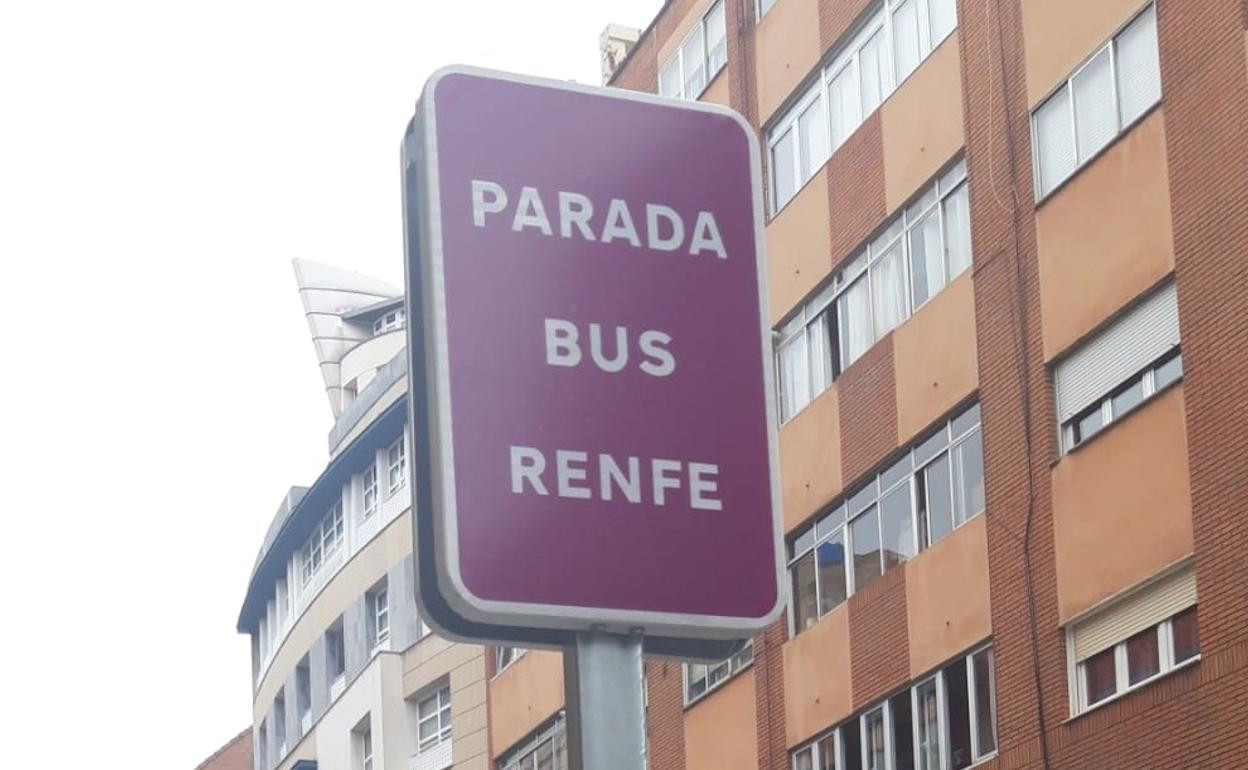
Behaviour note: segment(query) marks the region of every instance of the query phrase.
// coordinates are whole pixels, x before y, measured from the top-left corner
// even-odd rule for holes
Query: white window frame
[[[494,658],[495,664],[494,675],[496,676],[501,673],[512,665],[528,652],[526,648],[509,645],[496,645],[494,648]]]
[[[407,481],[407,474],[405,436],[401,436],[387,448],[387,477],[388,483],[387,492],[388,496],[393,496],[405,486]]]
[[[1146,369],[1117,385],[1101,398],[1073,416],[1060,426],[1063,452],[1069,453],[1109,429],[1112,425],[1145,406],[1158,395],[1183,382],[1185,374],[1183,367],[1181,348],[1174,347],[1150,363]],[[1141,397],[1139,402],[1119,412],[1115,410],[1113,403],[1115,396],[1124,390],[1137,384],[1141,385]],[[1157,385],[1157,371],[1176,359],[1179,366],[1179,373],[1176,378],[1160,386]],[[1090,435],[1084,436],[1079,433],[1078,426],[1087,416],[1098,412],[1101,419],[1100,427]]]
[[[706,697],[753,664],[753,642],[751,638],[742,649],[733,655],[717,663],[708,664],[687,662],[682,665],[684,705],[688,707]],[[693,671],[704,670],[706,687],[702,692],[695,694],[690,693],[690,685],[694,680]],[[712,675],[719,677],[712,682]]]
[[[361,764],[362,770],[373,770],[373,747],[371,725],[360,732]]]
[[[387,641],[390,636],[389,608],[388,597],[388,582],[384,581],[368,595],[373,624],[373,645],[374,649]]]
[[[1173,631],[1173,618],[1192,608],[1188,607],[1149,629],[1158,634],[1159,667],[1158,672],[1134,684],[1129,682],[1129,661],[1127,651],[1128,638],[1117,642],[1113,647],[1115,668],[1115,692],[1093,703],[1088,703],[1086,660],[1076,662],[1074,658],[1074,623],[1066,628],[1066,642],[1069,689],[1071,693],[1071,717],[1091,711],[1114,702],[1128,694],[1147,686],[1160,679],[1201,661],[1201,652],[1183,661],[1176,662]]]
[[[663,96],[691,100],[696,100],[702,95],[718,75],[727,65],[728,57],[727,46],[728,42],[726,9],[725,0],[716,0],[683,39],[669,58],[659,68],[657,91]],[[695,94],[686,93],[685,88],[687,81],[685,70],[684,51],[693,36],[701,35],[701,55],[704,81],[701,89]],[[710,25],[708,21],[716,11],[724,15],[723,23],[725,52],[723,62],[712,71],[710,59],[710,47],[707,43],[707,31]],[[663,74],[670,66],[674,66],[679,77],[680,87],[678,93],[663,93]]]
[[[822,583],[817,554],[820,546],[839,535],[843,537],[846,602],[857,590],[853,562],[854,549],[852,528],[855,521],[875,510],[877,517],[877,539],[880,544],[881,558],[884,548],[883,521],[879,514],[879,503],[886,496],[905,486],[909,487],[911,527],[914,555],[919,554],[935,545],[929,530],[925,546],[920,531],[917,476],[944,457],[949,459],[952,526],[947,536],[986,511],[986,494],[984,505],[975,511],[966,510],[964,518],[958,520],[956,500],[960,483],[953,461],[954,453],[978,433],[981,438],[980,463],[984,466],[982,447],[982,413],[976,400],[943,421],[939,428],[925,434],[906,450],[906,454],[871,474],[868,481],[825,509],[809,524],[796,530],[788,549],[789,557],[787,565],[789,599],[788,604],[790,636],[795,636],[805,630],[797,628],[794,570],[798,563],[813,553],[815,561],[815,596],[816,620],[825,616],[841,604],[830,605],[824,613],[822,601]],[[940,433],[945,435],[944,445],[929,457],[919,459],[917,452]],[[906,464],[908,458],[909,472],[883,489],[884,476]],[[955,424],[965,419],[969,421],[955,433]],[[886,571],[881,560],[881,576]]]
[[[792,105],[767,131],[767,165],[772,169],[769,193],[771,216],[777,215],[840,147],[834,141],[827,93],[832,81],[847,66],[853,69],[854,94],[857,100],[857,114],[845,136],[845,141],[881,106],[905,79],[897,77],[895,65],[897,49],[893,39],[893,12],[904,0],[880,1],[863,15],[850,33],[835,45],[832,54],[814,77],[798,89],[791,101]],[[827,156],[812,165],[809,176],[803,177],[800,172],[800,148],[802,143],[798,125],[798,118],[815,99],[821,101],[825,127]],[[879,103],[865,109],[862,97],[860,54],[876,33],[882,31],[884,55],[880,61],[882,85]],[[793,131],[792,167],[794,171],[794,195],[782,202],[778,199],[774,169],[776,147],[789,130]],[[955,22],[945,39],[933,40],[931,30],[932,21],[929,0],[910,0],[918,4],[916,8],[920,48],[917,69],[958,26],[955,7]]]
[[[362,518],[367,519],[377,512],[379,505],[379,493],[378,464],[375,459],[362,473]]]
[[[332,506],[328,514],[315,528],[300,552],[301,587],[306,588],[317,578],[326,562],[342,547],[345,539],[345,527],[342,501],[340,497]]]
[[[416,733],[417,753],[424,753],[451,739],[452,735],[450,684],[440,687],[417,700],[417,728]],[[438,730],[426,739],[420,737],[422,727],[428,723],[436,723]],[[430,703],[434,706],[431,714],[422,717],[422,707]]]
[[[1151,0],[1117,29],[1108,41],[1101,45],[1082,62],[1069,77],[1036,105],[1030,116],[1032,143],[1034,194],[1037,205],[1059,190],[1085,166],[1109,147],[1126,132],[1145,118],[1163,100],[1161,85],[1158,81],[1158,99],[1129,121],[1124,121],[1119,81],[1118,42],[1123,32],[1148,13],[1155,13],[1155,0]],[[1105,51],[1109,51],[1111,80],[1116,128],[1115,135],[1099,147],[1090,148],[1085,151],[1079,147],[1078,119],[1074,89],[1074,82],[1085,69],[1099,58]],[[1066,175],[1054,181],[1050,189],[1044,190],[1041,172],[1040,142],[1037,117],[1041,110],[1053,100],[1064,95],[1068,102],[1071,141],[1074,149],[1074,165]]]
[[[373,331],[375,337],[385,333],[402,328],[405,321],[404,311],[401,309],[396,309],[386,313],[374,321],[373,326]]]

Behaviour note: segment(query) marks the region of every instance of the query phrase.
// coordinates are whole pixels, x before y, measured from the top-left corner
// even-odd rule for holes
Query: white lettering
[[[605,501],[613,501],[612,482],[616,485],[624,495],[625,499],[632,503],[641,503],[641,495],[640,464],[638,456],[627,457],[628,471],[627,477],[612,457],[606,454],[599,454],[599,461],[601,498]]]
[[[497,213],[503,211],[507,204],[507,196],[502,186],[492,181],[471,180],[473,211],[473,219],[475,227],[484,227],[486,213]],[[493,196],[486,201],[486,192]]]
[[[553,319],[547,318],[545,322],[545,332],[547,363],[553,366],[576,367],[581,359],[581,352],[578,343],[578,329],[572,322],[560,319]]]
[[[511,446],[510,450],[511,488],[514,494],[523,494],[523,482],[527,480],[535,493],[543,496],[549,494],[540,477],[545,468],[545,458],[541,451],[536,448]]]
[[[574,224],[583,238],[589,241],[596,241],[595,237],[589,223],[593,210],[592,202],[582,194],[562,191],[558,193],[559,203],[560,235],[564,238],[571,238],[571,229]]]
[[[651,461],[652,469],[653,500],[655,505],[665,505],[665,489],[679,489],[680,485],[679,478],[667,475],[671,472],[679,472],[681,465],[680,461],[656,458]]]
[[[651,330],[641,333],[639,343],[642,353],[655,360],[644,360],[639,367],[646,373],[656,377],[661,377],[669,375],[674,371],[676,364],[675,358],[671,352],[662,346],[671,342],[671,336],[661,331]]]
[[[546,235],[551,235],[552,230],[536,187],[522,187],[512,224],[512,230],[518,232],[527,227],[535,227]]]
[[[684,240],[684,228],[682,220],[675,210],[665,205],[653,204],[646,204],[648,246],[652,249],[664,251],[674,251],[680,248]],[[660,219],[666,220],[672,231],[670,237],[664,238],[660,232]]]
[[[611,199],[602,232],[602,243],[609,243],[620,238],[625,238],[633,247],[640,247],[641,243],[625,201],[618,199]]]
[[[690,504],[693,509],[714,510],[722,510],[722,501],[704,495],[714,495],[717,491],[717,481],[713,478],[718,475],[718,465],[692,462],[688,466],[690,498]]]
[[[704,211],[699,213],[694,228],[694,232],[690,244],[689,253],[696,256],[704,250],[711,250],[721,259],[727,258],[715,220],[712,214]]]
[[[592,496],[589,488],[572,486],[572,481],[584,481],[587,477],[586,470],[582,467],[573,467],[572,462],[583,464],[587,461],[587,453],[580,451],[556,450],[556,471],[558,496],[565,498],[588,499]]]
[[[596,323],[590,323],[590,338],[591,356],[596,365],[605,372],[614,373],[621,371],[627,363],[628,353],[627,331],[625,327],[615,326],[615,341],[616,349],[614,358],[608,360],[603,352],[602,327]]]

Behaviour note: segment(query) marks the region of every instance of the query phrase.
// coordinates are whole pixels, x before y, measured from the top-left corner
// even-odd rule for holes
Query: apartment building
[[[283,496],[259,552],[240,611],[237,629],[252,638],[254,770],[445,770],[483,770],[490,766],[485,727],[485,659],[480,646],[450,643],[428,632],[414,602],[405,347],[406,338],[402,291],[380,281],[325,265],[296,259],[295,273],[334,419],[328,438],[329,461],[309,487],[293,487]]]
[[[654,770],[921,770],[967,768],[1240,768],[1248,736],[1248,563],[1245,559],[1248,439],[1248,183],[1248,4],[1228,0],[670,0],[610,78],[612,86],[729,105],[756,125],[765,160],[770,309],[774,330],[790,604],[788,616],[732,659],[713,665],[647,660],[648,765]],[[490,759],[497,770],[564,768],[562,671],[558,653],[487,648]]]
[[[232,738],[196,767],[195,770],[253,770],[252,735],[249,727]]]

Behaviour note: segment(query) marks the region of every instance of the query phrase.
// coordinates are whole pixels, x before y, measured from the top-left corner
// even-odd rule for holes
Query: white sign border
[[[430,464],[435,544],[440,592],[454,611],[470,621],[508,626],[536,627],[576,631],[596,630],[647,633],[683,638],[738,639],[764,631],[784,615],[787,599],[777,438],[777,415],[769,312],[760,149],[756,132],[737,112],[715,104],[666,98],[643,92],[589,86],[462,65],[440,67],[427,80],[418,105],[415,134],[423,167],[419,175],[421,281],[430,430],[432,434]],[[629,610],[488,600],[475,596],[462,580],[459,560],[447,332],[435,98],[439,82],[453,74],[484,78],[719,115],[734,120],[745,134],[749,150],[759,302],[761,351],[766,412],[776,592],[774,607],[758,618]]]

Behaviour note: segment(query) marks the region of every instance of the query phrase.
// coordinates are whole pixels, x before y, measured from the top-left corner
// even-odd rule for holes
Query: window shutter
[[[1061,424],[1105,396],[1114,388],[1180,343],[1176,292],[1172,282],[1131,309],[1094,337],[1080,346],[1056,366],[1055,377],[1058,419]]]
[[[1073,630],[1075,661],[1082,661],[1150,627],[1154,626],[1197,603],[1197,591],[1194,568],[1190,563],[1182,568],[1146,585],[1093,616],[1076,624]]]

